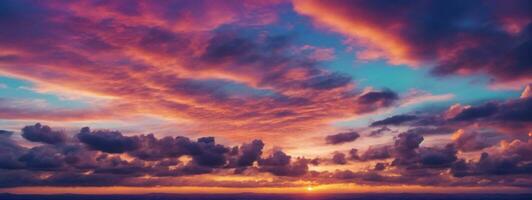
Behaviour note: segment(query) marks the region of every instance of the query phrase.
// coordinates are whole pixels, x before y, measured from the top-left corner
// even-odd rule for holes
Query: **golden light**
[[[312,186],[308,186],[306,189],[308,192],[309,190],[309,192],[314,190]]]

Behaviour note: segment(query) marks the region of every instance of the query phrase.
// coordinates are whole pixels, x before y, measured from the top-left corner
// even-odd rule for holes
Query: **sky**
[[[472,1],[296,0],[248,1],[182,0],[157,1],[95,0],[72,1],[0,0],[0,192],[27,193],[114,193],[187,192],[216,193],[247,192],[269,193],[306,192],[532,192],[532,58],[532,2],[524,0],[494,1]]]

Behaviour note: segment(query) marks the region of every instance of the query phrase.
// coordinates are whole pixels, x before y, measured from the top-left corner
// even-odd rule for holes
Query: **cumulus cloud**
[[[527,139],[531,120],[528,113],[532,110],[532,98],[519,98],[502,101],[492,101],[476,105],[460,105],[456,104],[451,106],[445,111],[423,111],[412,114],[405,114],[395,115],[372,123],[368,129],[375,127],[383,127],[392,125],[408,127],[407,133],[414,133],[425,136],[438,135],[451,135],[460,129],[469,130],[483,129],[487,130],[492,129],[510,138],[523,139]],[[493,137],[489,139],[486,136],[494,134],[477,134],[485,138],[474,137],[469,134],[460,134],[463,136],[470,136],[476,140],[491,140],[495,142],[485,142],[490,143],[486,147],[503,138]],[[458,148],[463,150],[463,146],[459,145]]]
[[[24,153],[27,149],[19,145],[11,138],[12,132],[2,130],[2,132],[0,135],[0,169],[15,169],[22,168],[23,164],[18,160]]]
[[[360,159],[365,160],[375,160],[386,159],[391,157],[391,150],[392,152],[391,146],[387,145],[382,145],[384,146],[370,146],[360,157]],[[351,154],[352,156],[354,155],[352,154]]]
[[[93,149],[98,150],[109,153],[123,153],[128,151],[132,151],[139,148],[140,144],[138,137],[133,137],[123,136],[121,132],[116,131],[112,131],[102,130],[92,131],[87,127],[83,127],[77,136],[80,141],[88,146]]]
[[[518,140],[515,140],[510,143],[503,145],[501,152],[492,154],[483,152],[477,162],[472,161],[468,162],[462,159],[454,164],[451,169],[452,174],[457,177],[472,176],[508,175],[517,174],[528,174],[532,173],[532,165],[530,164],[531,158],[530,154],[532,149],[530,142],[522,142]]]
[[[26,139],[30,141],[37,142],[41,142],[51,144],[61,143],[65,142],[66,137],[63,132],[59,131],[53,131],[50,127],[45,125],[43,126],[39,123],[36,124],[32,126],[27,126],[22,129],[22,136]]]
[[[333,155],[332,159],[333,163],[343,165],[347,163],[346,155],[344,153],[340,152],[335,152]]]
[[[277,150],[267,157],[258,161],[259,169],[263,171],[269,172],[275,175],[282,176],[302,176],[308,172],[308,166],[309,160],[301,158],[296,158],[294,162],[290,156],[286,155],[283,151]]]
[[[262,154],[262,150],[264,146],[264,143],[260,140],[254,140],[250,143],[246,143],[242,144],[239,150],[240,154],[237,161],[239,166],[249,166],[253,165],[254,162],[259,160]]]
[[[468,130],[460,129],[453,133],[452,138],[457,148],[463,151],[474,151],[481,150],[488,147],[492,146],[498,143],[505,138],[505,136],[495,132],[491,131],[482,131]]]
[[[31,149],[19,158],[20,161],[24,163],[28,168],[38,170],[55,170],[62,167],[64,164],[64,159],[63,154],[56,149],[50,146],[38,146]]]
[[[359,154],[358,153],[358,149],[354,148],[353,148],[349,150],[349,159],[354,160],[359,160],[360,158]]]
[[[529,173],[530,144],[517,140],[509,143],[501,142],[496,153],[482,155],[479,161],[468,161],[458,158],[456,144],[450,144],[440,147],[427,147],[421,146],[424,137],[416,133],[400,133],[391,145],[372,146],[360,155],[357,149],[351,149],[348,155],[342,152],[335,152],[330,159],[330,163],[344,165],[350,162],[372,163],[367,170],[353,171],[318,172],[309,169],[310,164],[317,165],[320,159],[309,159],[291,156],[278,149],[274,149],[270,155],[264,156],[262,152],[265,145],[261,140],[254,140],[232,148],[217,143],[214,137],[201,137],[194,141],[182,136],[157,138],[152,134],[146,135],[126,136],[110,131],[101,132],[83,128],[79,133],[99,135],[98,139],[91,138],[95,143],[69,138],[62,143],[50,144],[45,143],[31,148],[22,147],[12,140],[10,134],[1,134],[0,147],[0,187],[33,186],[139,186],[204,184],[196,181],[185,183],[170,178],[206,174],[226,174],[233,172],[238,174],[257,175],[256,173],[267,173],[288,184],[295,176],[299,180],[312,180],[325,183],[335,182],[336,179],[345,180],[357,180],[362,183],[373,184],[381,183],[390,184],[463,184],[459,182],[450,182],[444,177],[448,168],[450,174],[459,177],[470,177],[475,179],[493,175],[503,176]],[[109,135],[108,139],[119,144],[132,138],[138,143],[136,148],[119,148],[122,153],[115,149],[101,148],[97,144],[108,143],[101,141],[104,135]],[[237,183],[213,182],[211,186],[229,185]],[[256,183],[250,187],[257,187],[263,184]],[[149,181],[142,177],[151,176]]]
[[[178,157],[184,155],[190,155],[193,150],[199,148],[188,138],[180,136],[174,137],[170,137],[156,138],[152,133],[147,135],[142,135],[138,136],[138,141],[139,147],[127,153],[133,156],[143,160],[159,160],[165,158]]]
[[[238,173],[252,173],[265,172],[275,176],[286,177],[304,176],[309,171],[308,166],[311,160],[303,158],[294,158],[279,150],[267,157],[261,156],[265,144],[260,140],[255,140],[232,148],[216,143],[215,137],[201,137],[194,141],[182,136],[157,138],[153,134],[145,135],[125,136],[117,131],[100,130],[92,131],[86,126],[80,130],[78,134],[73,136],[77,138],[67,138],[63,143],[43,144],[28,148],[22,147],[15,141],[11,139],[11,134],[5,131],[0,134],[0,161],[1,187],[30,186],[36,185],[51,186],[116,186],[141,185],[148,186],[164,184],[169,185],[175,185],[175,183],[160,183],[167,178],[181,176],[215,173],[219,170],[233,170]],[[140,177],[151,176],[151,181],[147,182]],[[20,180],[14,180],[18,175]],[[179,160],[183,158],[188,161]],[[7,183],[2,181],[12,181]],[[21,175],[22,170],[25,174]]]

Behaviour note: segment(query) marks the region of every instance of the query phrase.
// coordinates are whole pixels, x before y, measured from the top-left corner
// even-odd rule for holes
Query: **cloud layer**
[[[288,34],[273,34],[253,27],[275,22],[278,3],[226,2],[228,3],[170,1],[155,5],[146,2],[104,1],[66,2],[4,1],[0,7],[5,10],[0,26],[11,28],[0,33],[0,73],[31,80],[45,88],[52,88],[56,91],[72,92],[106,100],[104,104],[98,104],[86,109],[74,109],[58,111],[53,109],[39,109],[28,106],[11,106],[11,100],[1,104],[2,116],[8,119],[57,120],[81,120],[114,119],[126,116],[153,115],[162,118],[188,122],[200,128],[212,127],[207,130],[240,132],[244,130],[258,132],[269,132],[273,127],[280,132],[304,130],[335,119],[354,116],[392,105],[397,99],[397,94],[389,90],[363,92],[355,88],[350,76],[325,69],[320,61],[324,60],[313,55],[321,49],[298,45],[294,42],[295,36]]]
[[[443,2],[407,1],[397,1],[392,3],[387,1],[316,1],[296,0],[294,4],[295,10],[300,13],[311,17],[317,24],[345,34],[357,45],[365,46],[362,50],[357,52],[357,58],[362,59],[386,59],[395,64],[406,64],[414,66],[429,65],[434,65],[433,73],[437,75],[487,73],[500,82],[509,82],[522,81],[521,84],[528,84],[532,74],[531,59],[524,54],[531,51],[531,30],[532,16],[529,11],[532,4],[528,1],[515,0],[503,2],[491,1],[447,1]]]

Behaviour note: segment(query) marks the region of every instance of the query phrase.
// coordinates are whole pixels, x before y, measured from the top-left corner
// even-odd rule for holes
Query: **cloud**
[[[419,147],[420,143],[425,139],[420,135],[412,133],[400,133],[394,143],[394,152],[395,160],[393,161],[394,165],[404,165],[408,164],[413,161],[416,157],[417,152],[416,151]]]
[[[348,142],[356,141],[355,140],[361,136],[356,132],[352,131],[354,132],[337,133],[339,134],[330,135],[325,138],[327,144],[334,144],[332,145],[340,144]]]
[[[502,147],[502,152],[493,154],[482,153],[478,162],[466,162],[465,160],[461,160],[454,164],[451,169],[452,174],[457,177],[472,176],[510,175],[513,174],[528,174],[532,173],[532,167],[529,162],[531,159],[530,154],[531,150],[529,142],[522,142],[518,140],[514,140],[513,142]]]
[[[465,109],[454,117],[453,120],[463,121],[475,119],[480,118],[488,117],[496,113],[498,109],[498,106],[494,103],[488,103],[483,105],[474,107],[470,107]]]
[[[205,137],[197,139],[197,144],[199,147],[197,152],[192,152],[193,161],[201,166],[214,167],[218,167],[222,166],[226,164],[226,159],[225,154],[229,152],[229,148],[222,145],[216,144],[214,137]]]
[[[417,119],[417,117],[412,115],[396,115],[382,120],[376,121],[371,124],[371,126],[377,126],[394,125],[399,125],[405,122],[411,121]]]
[[[532,98],[522,98],[503,102],[491,102],[487,103],[477,106],[470,106],[464,109],[451,119],[457,121],[471,121],[483,119],[484,120],[496,121],[517,122],[525,122],[532,121],[532,118],[527,114],[532,108]]]
[[[385,145],[381,146],[370,146],[360,157],[361,160],[375,160],[386,159],[391,157],[391,146]]]
[[[429,135],[443,135],[452,133],[456,130],[455,129],[450,127],[440,126],[433,127],[427,126],[429,127],[417,127],[409,129],[405,132],[410,133],[416,133],[416,134],[428,136]]]
[[[359,160],[360,158],[360,156],[358,154],[358,149],[353,148],[349,150],[349,159],[354,160]]]
[[[28,168],[38,170],[56,170],[64,166],[64,157],[57,149],[50,146],[39,146],[30,149],[30,150],[18,159],[25,164]]]
[[[335,152],[333,155],[332,159],[333,163],[342,165],[347,164],[346,155],[343,153],[339,152]]]
[[[528,1],[513,1],[505,3],[496,2],[470,1],[466,3],[461,1],[443,2],[426,2],[418,1],[400,2],[374,1],[369,2],[321,1],[314,1],[296,0],[293,6],[298,13],[308,16],[319,26],[328,28],[346,35],[353,44],[364,47],[357,54],[358,59],[385,59],[394,64],[407,64],[412,66],[433,65],[433,73],[439,75],[485,73],[491,75],[497,82],[508,82],[518,80],[523,84],[529,84],[531,72],[530,67],[530,59],[523,54],[530,51],[531,45],[531,16],[527,10],[531,6]]]
[[[0,136],[9,136],[13,134],[13,132],[4,130],[0,130]]]
[[[140,144],[138,137],[133,137],[123,136],[121,132],[115,131],[108,131],[104,130],[92,131],[88,127],[84,127],[77,135],[78,139],[89,147],[93,149],[102,151],[108,153],[122,153],[135,150],[139,148]]]
[[[458,149],[465,152],[470,151],[474,151],[481,150],[488,147],[492,146],[498,143],[505,138],[505,136],[495,132],[491,131],[482,131],[466,130],[460,129],[453,133],[452,138]]]
[[[386,164],[384,163],[376,163],[374,167],[374,170],[379,171],[381,171],[385,169],[386,168]]]
[[[306,84],[307,87],[324,90],[332,89],[344,86],[348,84],[352,81],[351,77],[344,75],[336,73],[332,73],[334,74],[329,74],[316,76],[311,78]]]
[[[50,127],[45,125],[43,126],[39,123],[36,124],[32,126],[27,126],[22,129],[22,136],[26,139],[33,142],[41,142],[51,144],[61,143],[65,142],[66,138],[66,137],[63,132],[57,131],[53,131]]]
[[[460,105],[456,104],[451,106],[445,111],[421,111],[414,113],[397,115],[378,121],[373,122],[368,129],[375,126],[398,125],[403,126],[408,128],[407,133],[415,133],[426,136],[451,134],[460,129],[469,130],[476,130],[482,127],[486,130],[494,130],[510,138],[523,140],[528,137],[530,126],[529,124],[530,118],[528,114],[532,108],[532,100],[529,98],[518,98],[501,101],[492,101],[475,105]],[[468,147],[459,146],[460,150]],[[490,139],[498,140],[495,136]],[[467,134],[461,139],[465,140]],[[484,140],[479,138],[477,140]]]
[[[11,119],[70,121],[93,119],[114,119],[123,120],[133,116],[148,115],[165,119],[184,121],[197,132],[224,131],[232,134],[255,133],[308,131],[330,121],[375,111],[393,104],[398,98],[394,92],[388,90],[363,93],[357,90],[349,75],[329,70],[321,61],[301,51],[295,35],[275,34],[262,26],[274,22],[278,14],[278,3],[253,3],[249,2],[205,3],[201,2],[187,3],[167,2],[160,5],[154,5],[138,2],[125,5],[121,2],[72,2],[61,4],[52,2],[4,1],[2,8],[9,8],[0,25],[11,28],[0,34],[0,47],[7,50],[0,57],[10,59],[0,59],[1,72],[25,80],[30,80],[38,86],[54,93],[67,91],[76,95],[85,95],[98,99],[106,99],[86,109],[38,109],[33,106],[0,106],[0,117]],[[20,26],[29,23],[33,26]]]
[[[286,155],[283,151],[278,150],[274,152],[268,157],[258,161],[259,169],[262,171],[266,171],[278,176],[302,176],[308,172],[308,166],[309,160],[301,158],[297,158],[293,162],[291,156]]]
[[[394,102],[394,101],[398,99],[398,97],[396,93],[390,90],[384,89],[386,90],[380,91],[372,91],[362,94],[358,99],[360,103],[365,104],[372,104],[379,101],[379,105],[383,106],[387,106]]]
[[[177,157],[184,155],[190,155],[194,151],[199,148],[195,143],[188,138],[180,136],[174,137],[170,137],[156,138],[152,133],[147,135],[142,135],[138,136],[138,143],[139,147],[127,153],[137,158],[144,160],[158,160],[166,158]]]
[[[249,166],[253,165],[254,162],[259,160],[262,154],[262,150],[264,146],[264,143],[260,140],[253,140],[250,144],[246,143],[242,144],[239,150],[240,154],[237,161],[239,166]]]
[[[373,184],[381,183],[394,184],[401,184],[410,183],[436,185],[469,186],[482,182],[483,185],[500,185],[500,181],[505,180],[507,185],[527,187],[531,184],[521,181],[519,177],[527,177],[530,172],[529,162],[532,158],[529,154],[529,132],[528,117],[522,113],[528,112],[529,97],[502,101],[494,101],[472,106],[453,105],[449,109],[440,112],[432,110],[393,116],[375,123],[383,126],[392,124],[404,126],[405,130],[395,137],[393,144],[373,145],[360,155],[355,148],[350,153],[354,160],[365,162],[375,160],[380,160],[381,166],[372,166],[373,171],[362,172],[342,171],[335,172],[334,176],[340,179],[356,180]],[[451,139],[450,143],[430,146],[423,146],[424,136],[434,139],[437,134],[438,139],[447,135]],[[480,155],[480,160],[468,160],[480,150],[489,151]],[[449,175],[459,179],[453,181],[449,181]],[[374,129],[371,124],[367,130]]]
[[[256,140],[231,148],[215,143],[215,137],[201,137],[194,141],[182,136],[157,138],[152,134],[132,136],[123,136],[120,132],[103,130],[92,131],[86,126],[75,137],[80,141],[68,137],[63,143],[41,144],[28,149],[19,145],[6,133],[1,134],[0,147],[0,172],[2,181],[12,180],[16,176],[20,176],[20,180],[14,181],[0,185],[0,187],[31,186],[37,185],[48,186],[114,186],[143,185],[147,186],[158,185],[167,177],[172,177],[205,174],[217,174],[216,169],[241,171],[243,167],[249,167],[251,171],[258,169],[262,172],[267,172],[277,176],[304,176],[308,171],[308,164],[310,160],[302,158],[294,158],[281,151],[277,151],[266,159],[261,157],[264,144],[261,140]],[[142,176],[152,176],[151,181],[142,180]],[[191,158],[187,161],[179,160],[185,157]],[[20,175],[19,171],[23,171],[27,174]],[[168,183],[164,183],[168,185],[176,185]]]
[[[445,168],[451,166],[457,159],[457,155],[456,157],[457,152],[456,148],[453,144],[449,144],[442,148],[424,148],[420,149],[419,155],[420,159],[420,162],[422,166],[432,168],[439,168],[443,167]]]
[[[448,186],[468,185],[470,179],[477,180],[493,175],[502,176],[509,182],[501,183],[491,183],[497,185],[522,184],[507,175],[529,174],[530,144],[516,139],[510,143],[502,142],[495,153],[483,155],[479,161],[466,161],[458,157],[457,150],[454,144],[449,144],[442,147],[424,147],[420,145],[424,138],[414,133],[402,133],[395,140],[393,145],[373,146],[359,156],[357,149],[352,149],[348,156],[341,152],[335,152],[331,160],[333,164],[347,164],[349,160],[370,164],[368,169],[357,171],[311,171],[308,164],[316,165],[318,160],[291,156],[278,149],[274,149],[270,155],[263,156],[262,152],[265,145],[261,140],[254,140],[232,148],[216,143],[214,137],[201,137],[194,141],[182,136],[158,138],[151,134],[147,135],[126,136],[110,133],[109,139],[124,140],[124,137],[137,138],[140,146],[120,153],[108,152],[109,149],[97,149],[73,138],[67,138],[64,143],[41,144],[28,149],[19,145],[8,134],[2,134],[0,142],[0,187],[41,186],[183,186],[191,185],[206,186],[241,187],[245,184],[249,187],[298,185],[296,181],[313,181],[317,183],[340,183],[345,180],[355,180],[365,184],[386,184],[444,185]],[[221,181],[207,177],[232,176],[264,176],[275,180],[269,184],[260,182]],[[84,128],[80,133],[93,134],[99,132]],[[449,179],[449,175],[457,176],[457,179]],[[376,163],[372,160],[381,160]]]
[[[27,149],[17,144],[11,137],[12,132],[1,130],[2,134],[0,134],[0,169],[14,169],[23,168],[23,163],[21,163],[18,159]]]
[[[375,130],[372,130],[369,135],[369,136],[374,137],[380,136],[386,132],[388,132],[392,130],[385,126],[382,127]]]

